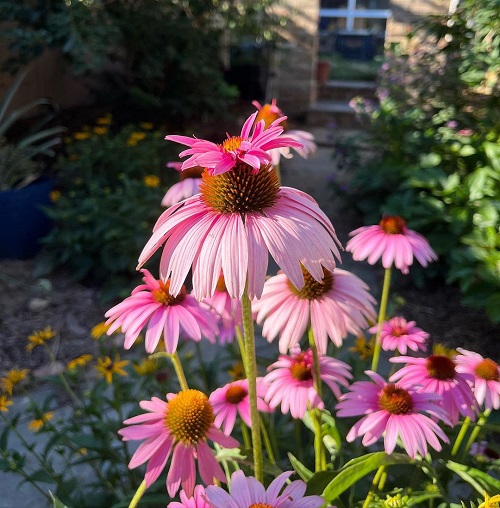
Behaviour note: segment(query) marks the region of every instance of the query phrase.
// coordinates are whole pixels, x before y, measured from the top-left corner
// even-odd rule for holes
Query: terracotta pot
[[[329,80],[330,70],[331,72],[331,62],[328,60],[319,60],[317,64],[317,79],[318,83],[324,83]]]

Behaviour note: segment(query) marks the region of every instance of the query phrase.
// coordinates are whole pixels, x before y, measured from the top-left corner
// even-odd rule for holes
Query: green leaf
[[[68,506],[64,504],[52,494],[53,493],[49,491],[49,494],[52,499],[53,503],[53,508],[69,508]]]
[[[494,489],[495,492],[500,492],[500,480],[494,478],[486,473],[475,468],[451,461],[447,461],[446,467],[455,473],[472,486],[478,493],[483,494],[484,490],[488,491]]]
[[[310,480],[313,476],[313,472],[311,471],[295,457],[292,453],[288,452],[288,457],[293,468],[301,478],[303,480],[306,482]]]
[[[394,454],[388,455],[384,452],[375,452],[349,461],[341,470],[336,473],[334,478],[327,486],[322,494],[326,501],[332,502],[351,486],[366,475],[382,466],[387,466],[397,464],[410,464],[416,462],[403,454]]]
[[[39,482],[54,483],[54,478],[46,471],[41,469],[34,472],[34,473],[29,476],[30,481],[33,482]]]

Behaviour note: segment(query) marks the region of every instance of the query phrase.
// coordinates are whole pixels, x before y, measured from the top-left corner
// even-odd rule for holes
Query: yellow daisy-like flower
[[[133,365],[134,370],[138,374],[142,376],[152,375],[152,374],[156,373],[159,367],[159,364],[157,360],[153,358],[145,358],[138,364]]]
[[[107,134],[109,128],[101,126],[96,126],[98,127],[94,127],[93,132],[98,135],[103,135]]]
[[[437,355],[446,356],[450,358],[452,358],[458,354],[456,350],[454,349],[448,348],[444,345],[439,343],[435,343],[433,346],[433,352],[432,350],[433,355]]]
[[[106,322],[100,322],[93,327],[90,332],[91,337],[95,340],[98,340],[105,335],[110,326],[105,323]]]
[[[159,187],[160,183],[160,179],[158,176],[150,174],[151,175],[147,175],[143,178],[143,182],[146,187],[155,188]]]
[[[81,141],[90,138],[91,134],[88,132],[77,132],[73,134],[73,138],[76,140]]]
[[[146,138],[146,133],[142,132],[135,132],[131,133],[126,143],[127,143],[128,146],[135,146],[139,143],[138,142]]]
[[[48,422],[52,420],[54,416],[54,411],[49,411],[51,412],[44,413],[41,418],[33,420],[28,424],[28,428],[34,432],[36,433],[40,431],[45,425]]]
[[[8,407],[12,405],[13,403],[8,397],[7,395],[0,395],[0,411],[3,412],[8,412]]]
[[[111,384],[113,380],[113,375],[116,374],[122,376],[128,376],[128,373],[122,368],[129,364],[129,360],[120,360],[120,356],[116,355],[113,361],[109,356],[102,358],[98,358],[95,368],[100,376],[106,379],[107,384]]]
[[[49,195],[51,202],[55,202],[59,200],[61,196],[61,192],[58,190],[52,190]]]
[[[110,125],[112,122],[112,115],[111,113],[107,113],[107,114],[101,117],[100,117],[96,120],[96,124],[101,125]]]
[[[13,369],[8,371],[6,375],[0,378],[0,385],[2,389],[6,394],[11,395],[14,387],[25,379],[30,371],[29,369],[25,369],[21,370],[17,369]]]
[[[79,367],[83,367],[89,363],[92,360],[93,356],[89,354],[83,354],[78,357],[75,358],[67,363],[67,366],[68,370],[75,370]]]
[[[349,348],[349,351],[353,352],[359,355],[361,359],[367,359],[373,356],[375,342],[375,338],[373,337],[367,342],[365,335],[360,335],[362,336],[357,337],[355,341],[355,345]]]
[[[478,508],[500,508],[500,494],[498,494],[490,498],[487,492],[485,490],[484,495],[484,502],[480,504]]]
[[[28,339],[29,344],[25,347],[27,351],[32,351],[35,347],[39,346],[44,345],[47,340],[54,338],[57,334],[49,325],[45,329],[33,331],[32,335],[29,336]]]
[[[245,376],[243,364],[241,361],[237,361],[231,368],[228,372],[233,380],[240,380],[245,378]]]
[[[153,127],[153,123],[149,122],[141,122],[139,125],[142,129],[147,130],[151,130]]]

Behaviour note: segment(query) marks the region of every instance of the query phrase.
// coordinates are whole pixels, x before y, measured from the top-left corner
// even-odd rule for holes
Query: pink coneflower
[[[206,490],[206,494],[209,505],[215,508],[320,508],[324,503],[324,499],[317,495],[305,496],[306,484],[300,480],[293,481],[285,487],[286,482],[293,472],[284,472],[274,479],[267,489],[257,480],[253,477],[245,477],[244,472],[240,470],[233,473],[231,477],[230,493],[217,486],[209,486]]]
[[[477,401],[479,405],[484,405],[486,409],[499,409],[500,405],[500,366],[490,358],[485,358],[479,354],[462,348],[456,348],[460,355],[455,356],[454,360],[456,364],[456,372],[463,373],[472,376],[473,381],[471,383]]]
[[[148,270],[142,269],[144,284],[135,288],[129,297],[119,304],[107,311],[105,315],[108,319],[105,324],[109,327],[106,334],[110,335],[119,328],[125,333],[124,349],[129,349],[137,338],[142,328],[147,325],[145,340],[145,348],[148,353],[154,353],[163,332],[166,351],[171,354],[175,353],[177,346],[180,332],[195,341],[200,341],[203,336],[214,342],[217,329],[216,317],[209,311],[201,307],[192,295],[188,294],[183,285],[175,297],[170,292],[170,281],[163,282],[154,278]]]
[[[206,497],[205,488],[201,485],[197,485],[194,490],[194,493],[192,497],[188,497],[185,492],[181,489],[180,496],[180,502],[170,502],[167,506],[167,508],[211,508],[211,505],[206,501]]]
[[[140,255],[139,262],[140,267],[164,244],[160,265],[161,278],[167,279],[171,276],[170,292],[176,297],[191,267],[193,274],[193,291],[198,300],[212,296],[222,268],[229,296],[241,299],[247,280],[249,298],[260,297],[264,285],[268,262],[268,250],[295,286],[301,288],[304,283],[301,267],[301,263],[318,282],[323,278],[323,267],[333,272],[335,266],[334,256],[339,257],[336,233],[330,221],[310,196],[298,190],[279,186],[277,174],[269,166],[263,167],[256,173],[252,166],[239,162],[235,168],[214,177],[204,172],[199,194],[171,207],[162,214],[154,227],[153,234]]]
[[[467,381],[473,381],[473,376],[456,371],[456,362],[444,355],[432,355],[426,358],[415,358],[407,356],[396,357],[389,360],[394,363],[407,363],[404,367],[391,376],[390,381],[394,382],[398,381],[403,388],[410,388],[418,386],[420,391],[429,394],[438,393],[442,398],[442,405],[453,427],[457,424],[460,415],[474,419],[477,406],[473,393]]]
[[[230,435],[234,427],[236,416],[239,414],[244,423],[250,428],[252,425],[250,411],[250,405],[248,393],[248,380],[245,379],[232,382],[227,384],[223,387],[217,389],[210,395],[209,400],[212,405],[215,416],[215,426],[222,429],[226,435]],[[271,410],[267,403],[263,399],[266,393],[267,386],[263,383],[263,378],[257,378],[256,382],[257,392],[257,407],[260,412],[270,412]]]
[[[205,167],[210,175],[220,175],[235,168],[239,163],[243,163],[251,167],[254,173],[258,172],[262,165],[267,165],[271,162],[271,158],[267,151],[283,147],[289,147],[302,148],[302,144],[289,137],[281,136],[284,129],[279,124],[287,119],[284,117],[276,119],[266,130],[264,120],[254,124],[258,111],[247,119],[239,136],[228,136],[220,145],[209,141],[177,135],[168,135],[165,139],[189,146],[190,148],[180,153],[179,157],[191,156],[182,163],[182,170],[197,166]]]
[[[233,342],[236,332],[236,326],[240,326],[242,322],[242,313],[240,300],[236,299],[230,297],[225,284],[223,275],[221,275],[218,280],[213,296],[203,300],[202,305],[214,310],[219,317],[219,335],[218,340],[221,345]]]
[[[342,343],[342,339],[349,333],[358,335],[376,315],[374,307],[375,300],[368,292],[368,286],[360,279],[352,273],[337,268],[332,272],[323,269],[323,281],[319,282],[304,269],[302,270],[305,283],[302,289],[298,290],[285,274],[281,273],[266,281],[261,299],[252,303],[258,324],[263,324],[262,334],[270,342],[279,334],[279,353],[285,353],[299,342],[310,324],[312,328],[318,349],[321,354],[326,354],[328,337],[339,347]]]
[[[214,416],[213,409],[207,397],[201,391],[189,389],[175,394],[167,394],[167,402],[155,397],[148,401],[140,401],[140,407],[148,412],[125,420],[124,424],[131,426],[118,430],[124,441],[135,440],[144,440],[133,455],[128,467],[133,469],[148,461],[145,478],[146,487],[151,486],[161,474],[171,454],[172,459],[166,482],[168,494],[173,497],[181,485],[187,497],[192,497],[196,479],[196,458],[198,462],[198,469],[203,482],[207,484],[212,484],[215,478],[222,482],[226,482],[226,478],[207,443],[207,438],[227,448],[234,448],[240,446],[236,440],[224,434],[214,426]]]
[[[182,172],[181,167],[183,163],[177,162],[168,162],[167,166],[180,172],[180,181],[170,187],[162,200],[161,205],[168,207],[173,205],[198,193],[201,182],[201,175],[204,169],[200,167],[194,167]]]
[[[418,233],[406,227],[406,222],[399,216],[385,216],[378,225],[367,226],[356,229],[350,233],[351,238],[347,244],[346,250],[351,252],[355,261],[367,259],[368,263],[374,265],[381,257],[384,268],[390,268],[393,264],[405,274],[409,273],[409,268],[413,263],[414,256],[422,266],[426,267],[428,263],[436,260],[437,256],[424,237]]]
[[[415,326],[415,321],[408,322],[402,317],[395,317],[383,323],[380,338],[381,348],[386,351],[392,351],[397,350],[402,354],[406,354],[408,349],[415,351],[419,350],[423,351],[427,351],[426,340],[430,337],[428,333]],[[377,333],[379,326],[374,326],[368,330],[372,333]]]
[[[264,377],[264,381],[268,386],[265,399],[273,409],[281,404],[281,411],[285,414],[290,412],[293,418],[302,419],[307,410],[316,407],[322,409],[324,404],[314,387],[313,376],[313,355],[311,349],[301,352],[299,347],[295,347],[292,352],[292,356],[280,355],[278,361],[268,367],[269,373]],[[348,379],[351,379],[350,366],[339,360],[325,356],[320,356],[320,380],[329,387],[338,399],[341,395],[338,385],[348,386]]]
[[[309,154],[314,153],[317,149],[313,134],[302,130],[288,129],[286,123],[282,122],[281,124],[288,138],[294,139],[302,145],[302,148],[294,147],[295,151],[304,158],[307,158]],[[267,129],[273,122],[284,116],[282,111],[276,104],[276,100],[274,97],[270,104],[261,105],[258,101],[251,102],[258,110],[258,114],[255,120],[256,123],[263,120]],[[269,151],[274,165],[279,164],[281,154],[286,158],[290,158],[291,156],[289,147],[281,147]]]
[[[439,403],[441,397],[435,393],[419,393],[416,389],[406,388],[393,384],[387,384],[381,376],[371,371],[366,372],[373,382],[365,381],[358,381],[351,385],[349,393],[343,395],[341,402],[337,404],[337,416],[344,417],[365,416],[352,427],[345,439],[350,442],[363,435],[362,445],[367,446],[373,445],[385,432],[384,447],[387,454],[391,454],[394,450],[399,436],[407,453],[411,458],[415,458],[418,453],[424,457],[427,453],[427,442],[437,451],[441,451],[441,446],[437,437],[448,444],[449,440],[441,428],[429,417],[421,413],[427,413],[448,423],[447,415]]]

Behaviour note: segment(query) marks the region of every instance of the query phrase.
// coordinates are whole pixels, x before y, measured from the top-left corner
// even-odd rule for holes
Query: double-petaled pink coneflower
[[[217,314],[219,329],[218,342],[222,345],[233,342],[236,334],[236,326],[241,326],[242,320],[242,313],[240,300],[230,297],[225,284],[223,275],[221,273],[214,292],[212,296],[204,299],[201,305],[213,310]]]
[[[125,336],[124,348],[129,349],[137,338],[141,330],[147,326],[145,338],[145,348],[148,353],[154,352],[163,333],[166,351],[171,354],[175,353],[179,339],[180,331],[192,340],[200,341],[203,335],[213,343],[218,330],[216,319],[213,313],[201,307],[194,297],[186,292],[184,285],[175,297],[170,293],[170,281],[156,280],[148,270],[142,269],[144,284],[140,285],[133,290],[131,296],[107,311],[105,315],[108,319],[105,324],[109,327],[106,334],[110,335],[120,327]]]
[[[187,497],[193,496],[196,479],[196,460],[202,481],[207,485],[214,483],[214,478],[222,482],[226,482],[226,476],[207,443],[208,439],[224,447],[231,448],[239,447],[239,443],[233,438],[227,436],[215,427],[213,409],[207,397],[201,391],[189,389],[175,394],[167,394],[167,402],[155,397],[148,401],[140,401],[140,407],[148,412],[125,420],[126,427],[118,431],[124,441],[143,440],[133,455],[128,467],[132,470],[148,461],[145,477],[146,488],[151,486],[161,474],[171,455],[172,459],[166,481],[168,494],[173,498],[181,485]]]
[[[252,167],[253,172],[258,172],[262,165],[268,165],[271,161],[271,157],[267,152],[273,149],[287,147],[302,148],[301,143],[289,137],[281,136],[284,129],[280,124],[287,119],[284,117],[278,118],[265,129],[265,121],[260,121],[254,124],[258,111],[246,120],[239,136],[228,136],[220,145],[209,141],[177,135],[168,135],[165,139],[189,146],[189,148],[180,153],[179,157],[190,156],[182,164],[182,170],[197,166],[205,167],[210,175],[220,175],[235,168],[240,162]]]
[[[217,389],[209,396],[209,400],[212,405],[215,416],[215,426],[222,429],[226,435],[230,435],[233,429],[238,414],[248,427],[252,426],[250,411],[250,404],[248,390],[248,380],[245,379],[241,380],[237,380],[227,384],[223,387]],[[272,412],[269,406],[264,400],[267,388],[262,378],[256,378],[257,402],[257,409],[261,412]]]
[[[305,496],[306,488],[305,482],[298,480],[293,481],[287,485],[286,484],[292,472],[284,472],[272,481],[267,489],[257,480],[253,477],[246,477],[240,469],[231,475],[231,485],[229,493],[217,486],[210,486],[206,488],[206,495],[209,505],[214,508],[320,508],[324,503],[324,499],[317,495]]]
[[[172,185],[163,198],[161,204],[163,206],[168,207],[173,205],[198,193],[201,182],[201,175],[203,171],[203,168],[195,167],[185,171],[181,170],[182,163],[178,162],[169,162],[166,166],[174,169],[179,172],[180,181],[176,184]]]
[[[381,348],[386,351],[393,351],[397,350],[402,354],[406,354],[408,349],[415,351],[419,350],[423,351],[427,350],[426,340],[429,338],[429,334],[416,326],[415,320],[408,322],[402,317],[397,316],[383,323],[380,338]],[[377,333],[379,326],[374,326],[368,330],[372,333]]]
[[[295,286],[300,289],[304,284],[301,265],[319,282],[323,277],[323,267],[333,272],[335,266],[335,257],[339,257],[337,236],[330,221],[310,196],[296,189],[280,187],[277,175],[264,156],[252,158],[236,156],[223,170],[203,172],[200,193],[166,210],[157,221],[152,236],[142,251],[139,260],[140,267],[163,245],[163,251],[160,263],[160,273],[163,280],[171,278],[170,291],[176,297],[192,267],[193,292],[198,300],[212,296],[222,268],[229,296],[241,299],[247,283],[249,298],[260,297],[266,277],[269,252]],[[280,138],[275,127],[261,132],[260,121],[255,128],[259,135],[254,135],[263,151],[267,145],[286,146],[288,142]],[[206,142],[200,143],[193,164],[215,169],[220,158],[214,157],[212,167],[209,162],[212,152]],[[204,152],[208,157],[198,160]]]
[[[418,386],[420,393],[431,394],[436,393],[442,397],[442,405],[452,426],[458,423],[459,415],[470,418],[474,421],[477,410],[477,403],[469,383],[473,381],[473,376],[456,370],[457,365],[452,359],[444,355],[431,355],[426,358],[415,358],[407,356],[394,357],[389,360],[394,363],[406,363],[406,365],[391,376],[390,381],[396,382],[404,388],[412,388]]]
[[[384,434],[384,447],[387,454],[392,454],[399,438],[407,454],[414,459],[418,453],[424,457],[427,453],[427,443],[438,452],[442,448],[438,438],[447,443],[450,441],[436,422],[424,413],[449,423],[447,418],[447,414],[439,404],[441,397],[436,393],[422,393],[418,389],[404,388],[399,385],[389,384],[379,375],[371,371],[367,371],[368,376],[374,381],[357,381],[349,387],[349,392],[343,395],[341,400],[337,405],[337,417],[344,417],[364,416],[350,430],[346,438],[349,443],[359,436],[364,436],[361,443],[365,446],[369,446],[375,443]]]
[[[268,385],[265,397],[271,408],[275,408],[281,405],[281,411],[285,414],[290,413],[292,417],[298,419],[303,418],[307,410],[316,407],[322,409],[325,405],[314,387],[314,370],[312,349],[302,351],[296,346],[292,351],[292,356],[280,355],[278,360],[267,368],[269,372],[264,378],[264,382]],[[337,359],[325,356],[319,356],[319,366],[321,382],[328,386],[338,399],[341,395],[338,384],[347,387],[352,376],[349,365]]]
[[[500,367],[496,362],[489,358],[485,358],[480,354],[460,348],[456,348],[460,354],[454,357],[456,365],[456,371],[470,375],[473,379],[469,382],[473,388],[475,397],[479,405],[484,405],[485,409],[500,409]]]
[[[375,300],[368,292],[368,286],[360,279],[350,272],[337,268],[332,272],[324,269],[322,280],[318,282],[303,267],[304,285],[299,291],[283,272],[265,281],[262,297],[251,304],[259,325],[263,323],[262,334],[268,341],[272,341],[279,335],[279,351],[284,354],[291,348],[298,344],[310,325],[312,329],[318,350],[321,354],[325,354],[329,337],[338,346],[342,345],[342,340],[349,332],[357,336],[368,323],[376,317],[374,306]]]
[[[294,147],[294,150],[301,156],[306,159],[309,154],[316,152],[316,145],[313,134],[307,131],[292,129],[288,129],[286,123],[282,122],[281,124],[287,137],[298,141],[303,147]],[[284,116],[282,111],[277,105],[274,97],[269,105],[269,103],[262,105],[256,100],[251,103],[259,110],[255,122],[264,121],[266,128],[270,126],[275,121]],[[270,150],[270,154],[274,165],[279,164],[281,155],[286,158],[290,158],[291,156],[289,147],[282,147]]]
[[[368,264],[375,264],[381,257],[383,267],[387,269],[393,265],[405,274],[409,273],[409,268],[413,263],[414,256],[422,266],[426,267],[428,263],[436,260],[437,256],[425,238],[417,232],[407,228],[405,220],[398,216],[385,216],[378,225],[367,226],[356,229],[350,233],[351,238],[346,245],[346,250],[351,253],[355,261],[367,260]]]

